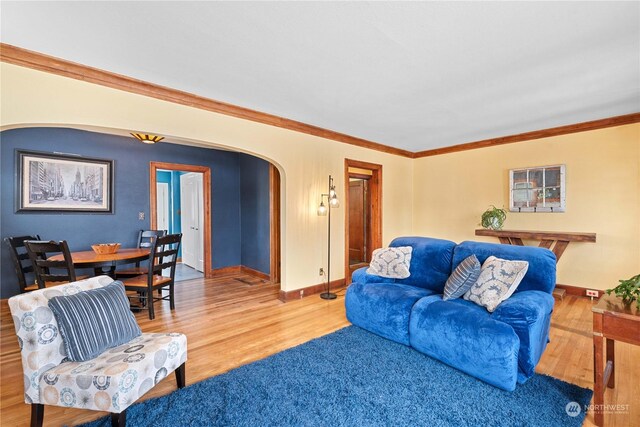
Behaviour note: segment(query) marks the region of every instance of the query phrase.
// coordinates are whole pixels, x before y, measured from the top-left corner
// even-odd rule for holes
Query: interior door
[[[367,208],[366,210],[367,203],[366,198],[367,180],[358,179],[349,182],[349,260],[350,264],[367,263]]]
[[[156,222],[156,226],[158,230],[165,230],[169,233],[169,183],[156,183],[157,193],[157,197],[156,199],[157,205],[156,216],[157,214]]]
[[[182,262],[187,265],[201,272],[204,270],[203,229],[203,182],[201,173],[188,173],[180,176],[181,223],[181,227],[183,235],[182,242]]]

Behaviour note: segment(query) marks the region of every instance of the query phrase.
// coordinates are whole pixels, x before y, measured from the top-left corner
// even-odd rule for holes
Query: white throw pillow
[[[475,284],[464,294],[463,298],[485,307],[489,312],[493,312],[501,302],[509,298],[514,292],[527,272],[529,263],[526,261],[515,261],[505,260],[491,256],[486,259],[481,268],[480,274]]]
[[[371,275],[376,275],[381,277],[399,279],[409,278],[410,274],[409,270],[412,253],[412,246],[402,246],[400,247],[393,247],[377,249],[373,251],[372,258],[370,265],[366,272]]]

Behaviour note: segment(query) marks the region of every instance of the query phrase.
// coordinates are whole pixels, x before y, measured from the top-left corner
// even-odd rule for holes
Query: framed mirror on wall
[[[509,170],[510,194],[510,212],[565,212],[566,208],[566,188],[565,184],[566,170],[565,165],[554,165],[552,166],[547,166],[513,169]]]

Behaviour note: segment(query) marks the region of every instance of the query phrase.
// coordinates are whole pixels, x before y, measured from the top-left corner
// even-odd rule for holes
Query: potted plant
[[[502,229],[504,222],[506,218],[506,209],[498,208],[493,205],[483,213],[481,217],[481,221],[480,225],[484,228],[489,229],[498,230]]]
[[[626,280],[619,280],[620,284],[615,288],[606,290],[606,292],[609,296],[613,291],[616,295],[616,296],[621,298],[625,304],[630,304],[634,301],[636,301],[636,305],[639,310],[640,308],[640,274],[639,274]]]

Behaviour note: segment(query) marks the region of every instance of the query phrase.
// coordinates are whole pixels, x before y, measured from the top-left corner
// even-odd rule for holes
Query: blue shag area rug
[[[576,416],[568,416],[566,408],[570,402],[577,402],[582,409],[590,402],[592,391],[548,376],[537,374],[513,392],[506,392],[478,380],[408,347],[385,339],[354,326],[350,326],[333,333],[179,390],[168,395],[133,405],[127,409],[127,426],[136,426],[359,426],[581,426],[585,415],[584,409]],[[110,419],[106,417],[84,425],[89,427],[110,426]],[[164,381],[175,380],[173,375]]]

